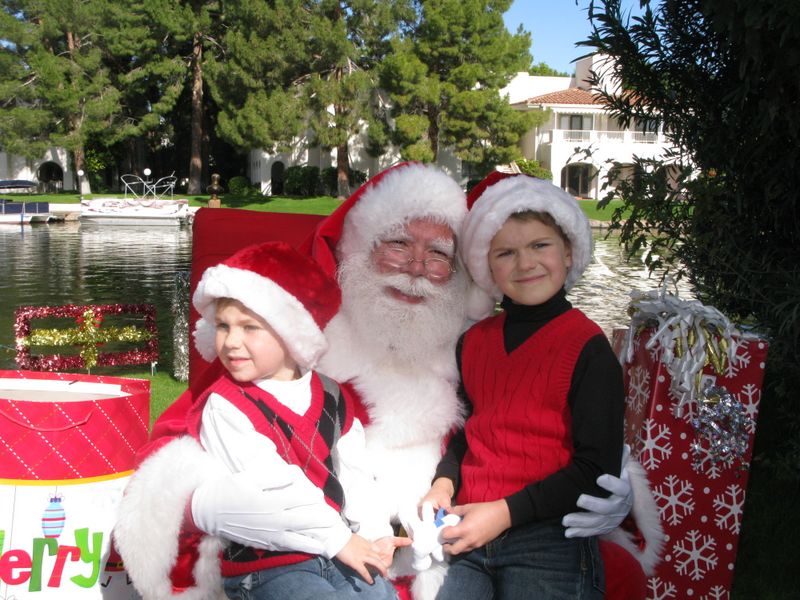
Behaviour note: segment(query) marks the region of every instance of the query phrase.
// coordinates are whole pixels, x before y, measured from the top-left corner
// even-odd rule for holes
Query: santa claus
[[[358,414],[365,426],[367,450],[381,493],[381,511],[388,510],[397,526],[412,532],[421,526],[417,503],[429,488],[447,436],[463,424],[462,406],[457,396],[456,341],[465,324],[464,301],[469,282],[456,257],[456,234],[466,213],[465,194],[453,180],[435,167],[403,162],[368,181],[318,227],[307,248],[321,266],[337,276],[342,292],[342,308],[324,330],[329,346],[316,368],[338,381],[357,398]],[[114,535],[129,574],[145,598],[211,598],[220,593],[217,553],[227,540],[275,550],[300,550],[324,555],[326,531],[341,517],[332,510],[320,510],[301,475],[279,481],[241,481],[221,471],[194,441],[183,436],[183,421],[196,389],[201,389],[215,369],[211,368],[156,422],[151,443],[142,451],[143,461],[128,487]],[[621,479],[607,477],[606,488],[615,493],[609,499],[584,499],[584,507],[596,511],[567,517],[568,535],[595,535],[613,530],[627,514],[632,498],[626,471]],[[616,598],[642,597],[643,569],[629,553],[607,543],[604,548],[609,587]],[[433,599],[445,573],[445,561],[416,560],[417,572],[410,552],[400,551],[393,566],[395,577],[412,576],[411,593],[415,600]],[[630,550],[637,550],[627,536],[623,537]]]

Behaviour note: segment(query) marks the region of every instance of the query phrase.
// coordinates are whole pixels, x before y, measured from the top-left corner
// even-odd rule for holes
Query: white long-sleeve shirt
[[[356,418],[348,432],[341,436],[332,451],[334,467],[345,494],[344,516],[351,526],[326,502],[322,490],[312,483],[298,466],[286,463],[271,440],[257,431],[247,416],[222,396],[212,393],[205,404],[201,421],[200,442],[204,449],[231,472],[230,478],[210,481],[200,486],[193,494],[191,509],[195,523],[202,530],[245,545],[279,551],[293,550],[334,557],[350,539],[352,528],[368,540],[392,534],[388,514],[377,498],[376,484],[368,467],[363,426]],[[255,383],[298,415],[304,414],[311,405],[311,371],[294,381],[261,380]]]

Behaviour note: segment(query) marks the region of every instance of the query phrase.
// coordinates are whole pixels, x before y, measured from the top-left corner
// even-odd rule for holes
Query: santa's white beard
[[[371,360],[411,361],[418,364],[426,364],[431,356],[441,359],[441,352],[451,352],[464,323],[464,297],[466,289],[466,278],[459,269],[445,284],[435,284],[424,277],[413,277],[403,273],[383,274],[376,271],[369,254],[356,254],[341,262],[339,268],[339,281],[342,292],[342,306],[340,311],[345,316],[354,337],[362,348],[371,351]],[[394,288],[407,295],[422,297],[421,303],[406,303],[386,293],[386,287]]]

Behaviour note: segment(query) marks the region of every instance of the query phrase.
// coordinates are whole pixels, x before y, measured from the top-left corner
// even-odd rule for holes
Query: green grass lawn
[[[263,196],[253,195],[242,197],[234,197],[230,195],[221,196],[223,208],[238,208],[257,211],[328,215],[341,203],[338,199],[328,196],[322,196],[303,198],[279,196]],[[3,196],[15,201],[30,202],[47,202],[65,204],[80,204],[80,196],[72,191],[59,194],[16,194]],[[602,209],[598,209],[598,200],[580,200],[579,204],[590,220],[597,221],[609,221],[615,209],[622,204],[620,200],[613,200]],[[189,196],[176,196],[176,198],[187,198],[191,207],[207,207],[209,195]],[[88,194],[85,199],[115,197],[122,198],[123,194],[118,193]]]

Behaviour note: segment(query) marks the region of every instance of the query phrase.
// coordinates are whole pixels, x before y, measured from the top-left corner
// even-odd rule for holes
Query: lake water
[[[16,369],[14,343],[14,310],[20,306],[42,306],[98,304],[155,304],[159,336],[160,357],[158,369],[173,373],[173,328],[176,305],[187,305],[185,284],[191,261],[191,227],[156,227],[88,226],[73,222],[21,227],[0,224],[0,369]],[[626,313],[630,290],[649,290],[658,286],[658,279],[649,278],[644,264],[638,259],[626,263],[615,238],[604,240],[602,232],[596,232],[594,259],[582,279],[569,294],[570,300],[599,324],[609,336],[614,327],[625,326],[629,320]],[[683,299],[691,298],[691,291],[685,286],[678,291]],[[185,337],[178,337],[178,344],[185,343]]]

